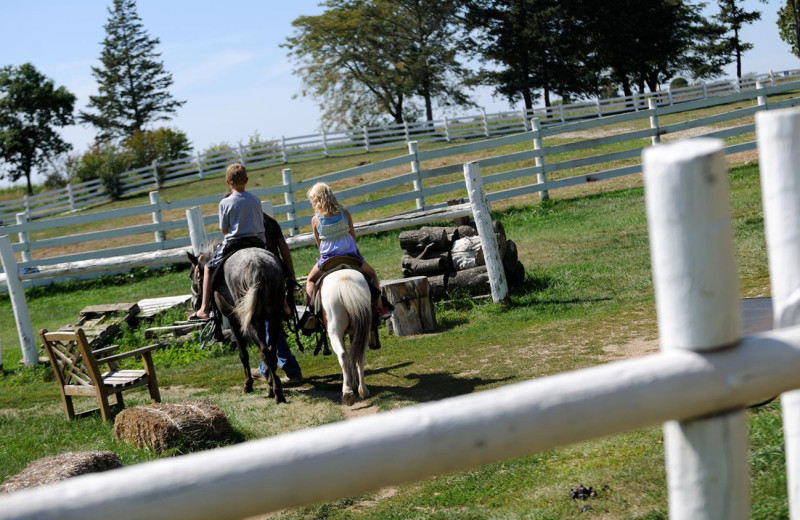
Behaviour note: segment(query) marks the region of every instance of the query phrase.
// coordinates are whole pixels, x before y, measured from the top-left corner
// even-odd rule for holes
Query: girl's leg
[[[309,302],[313,295],[315,283],[321,274],[321,272],[316,263],[312,269],[309,273],[306,280],[306,287],[307,299]]]
[[[210,309],[209,311],[211,294],[211,277],[210,270],[207,265],[204,267],[204,271],[202,295],[202,301],[200,309],[196,312],[196,316],[202,319],[206,319],[210,317]]]

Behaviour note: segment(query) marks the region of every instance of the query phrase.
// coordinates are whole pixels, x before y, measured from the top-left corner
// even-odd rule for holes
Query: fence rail
[[[253,189],[254,194],[273,203],[273,211],[283,230],[293,235],[310,223],[312,213],[304,192],[316,181],[333,184],[339,198],[354,215],[379,211],[400,214],[447,207],[448,200],[465,198],[466,192],[462,171],[465,158],[480,152],[493,151],[493,156],[477,160],[490,202],[535,195],[543,196],[551,190],[642,172],[639,157],[642,149],[653,142],[675,138],[690,132],[714,137],[738,139],[727,146],[726,153],[755,150],[753,115],[759,112],[799,105],[800,97],[794,97],[800,87],[799,82],[778,84],[721,96],[580,121],[562,125],[540,126],[541,120],[532,120],[538,129],[421,152],[414,142],[409,145],[410,153],[309,179],[294,181],[290,169],[284,169],[283,184]],[[160,200],[158,192],[151,192],[151,203],[133,207],[30,221],[20,218],[17,224],[3,226],[4,233],[17,238],[12,250],[21,257],[19,267],[23,273],[49,265],[187,247],[190,243],[187,220],[177,210],[206,205],[215,208],[220,196],[212,195],[173,201]],[[752,100],[754,105],[691,120],[662,124],[670,116],[681,112],[725,105],[745,100]],[[79,234],[69,232],[73,226],[104,222],[108,228]],[[204,217],[204,223],[212,228],[211,239],[221,237],[216,227],[217,213],[213,210]],[[55,256],[48,252],[48,248],[67,246],[75,252]],[[606,136],[585,138],[581,132],[597,133],[600,128]],[[353,178],[358,180],[357,186],[337,188],[337,183],[352,184]],[[128,245],[114,247],[112,243],[125,237]],[[49,283],[42,278],[25,285]],[[578,157],[564,160],[565,152]],[[442,162],[450,159],[452,164],[433,166]],[[135,174],[147,179],[145,170]],[[181,218],[165,218],[167,213]],[[94,243],[105,248],[92,249]]]
[[[228,164],[237,160],[249,167],[284,164],[303,159],[405,146],[410,142],[451,142],[464,139],[485,138],[529,131],[531,118],[539,118],[543,127],[646,110],[652,99],[659,108],[695,101],[727,96],[756,89],[758,84],[773,86],[800,80],[800,70],[788,70],[777,74],[772,72],[648,93],[523,110],[473,114],[441,119],[311,134],[237,146],[205,153],[198,153],[193,157],[144,167],[119,174],[119,190],[122,195],[156,189],[176,183],[222,173]],[[28,220],[46,217],[59,212],[74,210],[112,198],[98,180],[19,199],[0,201],[0,224],[14,222],[18,213],[25,213]]]

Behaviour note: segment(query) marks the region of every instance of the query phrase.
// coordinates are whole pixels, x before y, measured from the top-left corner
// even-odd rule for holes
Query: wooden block
[[[437,328],[434,310],[430,299],[428,279],[424,276],[419,276],[403,279],[385,281],[381,283],[382,293],[395,306],[395,310],[390,320],[391,329],[399,336],[435,332]]]

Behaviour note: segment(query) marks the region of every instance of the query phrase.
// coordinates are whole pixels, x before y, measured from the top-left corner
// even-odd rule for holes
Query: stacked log
[[[447,299],[453,294],[466,294],[472,296],[479,296],[491,294],[488,273],[479,243],[477,230],[475,224],[463,224],[456,227],[423,227],[419,229],[400,233],[399,240],[404,253],[401,259],[403,277],[426,276],[430,287],[430,298],[435,301]],[[518,251],[515,243],[507,238],[502,223],[494,220],[493,226],[508,285],[520,285],[524,279],[524,267],[518,259]],[[453,262],[453,245],[461,239],[474,237],[475,257],[473,262]],[[463,246],[465,241],[460,241],[458,245]]]

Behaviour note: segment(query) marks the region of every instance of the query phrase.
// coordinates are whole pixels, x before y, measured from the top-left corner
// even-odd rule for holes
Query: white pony
[[[320,289],[321,301],[331,346],[337,356],[342,369],[343,378],[342,397],[343,403],[351,407],[355,402],[355,390],[357,385],[358,394],[363,399],[370,395],[364,380],[365,353],[373,326],[373,309],[369,285],[361,272],[353,269],[341,269],[326,275]],[[349,351],[345,346],[344,335],[349,334]]]

